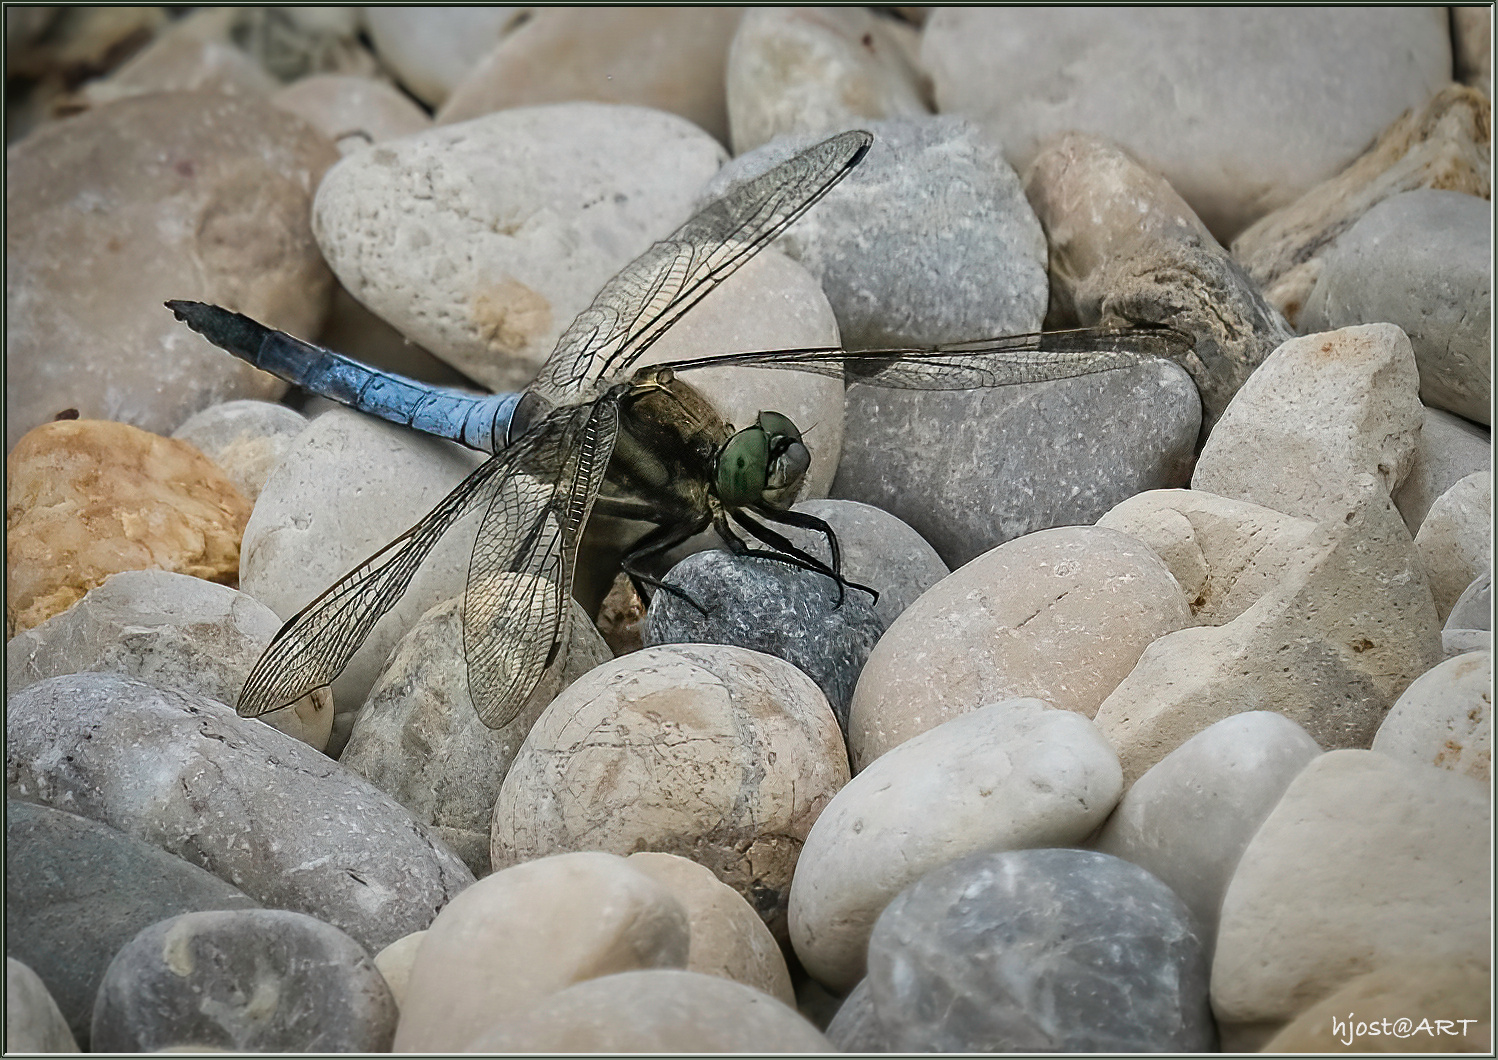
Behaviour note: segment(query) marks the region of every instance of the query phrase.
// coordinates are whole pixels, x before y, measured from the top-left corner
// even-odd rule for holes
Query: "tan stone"
[[[436,114],[439,125],[460,122],[506,108],[578,101],[634,104],[681,115],[726,144],[729,136],[724,81],[728,50],[743,9],[736,8],[664,7],[656,8],[539,8],[474,65]]]
[[[313,125],[337,145],[344,155],[382,141],[422,131],[432,126],[431,119],[408,97],[386,82],[371,77],[325,74],[301,79],[277,91],[270,99],[273,104],[299,116]]]
[[[1212,1005],[1227,1042],[1234,1026],[1266,1027],[1284,1023],[1362,974],[1399,967],[1416,958],[1454,963],[1487,954],[1490,943],[1489,896],[1491,825],[1486,786],[1470,778],[1427,767],[1402,765],[1374,751],[1338,750],[1318,757],[1297,776],[1245,850],[1224,898],[1212,977]]]
[[[114,572],[158,568],[233,585],[237,582],[240,541],[251,510],[248,502],[208,458],[189,444],[109,421],[79,420],[48,423],[26,434],[7,457],[7,635],[29,629],[65,609]]]
[[[417,951],[426,934],[425,930],[411,933],[391,943],[378,952],[372,960],[386,981],[398,1007],[402,1006]]]
[[[1232,241],[1232,254],[1264,292],[1266,299],[1295,324],[1318,278],[1324,252],[1370,208],[1392,195],[1418,188],[1445,189],[1490,198],[1491,103],[1476,89],[1453,84],[1441,89],[1423,107],[1413,108],[1389,126],[1359,158],[1337,175],[1310,189],[1294,202],[1263,217]]]
[[[518,1018],[501,1022],[472,1041],[466,1048],[476,1052],[534,1054],[538,1053],[755,1054],[835,1052],[821,1033],[795,1010],[741,984],[688,971],[630,971],[586,981],[544,999]]]
[[[998,700],[1031,696],[1091,718],[1114,687],[1126,677],[1152,640],[1191,624],[1187,598],[1162,561],[1139,540],[1115,531],[1090,527],[1060,527],[1019,537],[987,552],[932,587],[894,622],[867,660],[851,703],[848,740],[856,772],[895,746],[954,717]]]
[[[1469,957],[1454,960],[1417,957],[1393,967],[1385,967],[1353,979],[1330,996],[1304,1010],[1259,1050],[1268,1053],[1386,1053],[1431,1052],[1483,1053],[1491,1052],[1491,971],[1485,959]],[[1367,1033],[1357,1034],[1359,1023],[1372,1028]]]
[[[1200,453],[1191,483],[1192,488],[1258,504],[1294,516],[1319,520],[1342,508],[1343,494],[1361,476],[1373,474],[1388,494],[1397,489],[1413,465],[1423,415],[1415,357],[1408,337],[1394,324],[1369,324],[1293,339],[1278,347],[1237,393]]]
[[[194,445],[217,464],[252,504],[257,499],[267,480],[289,450],[293,441],[307,426],[307,419],[286,406],[251,400],[241,400],[214,405],[192,416],[176,429],[171,436]]]
[[[505,778],[493,811],[490,861],[497,868],[565,850],[609,850],[625,856],[644,849],[680,854],[704,866],[750,901],[779,941],[786,937],[786,907],[796,860],[813,822],[849,776],[842,734],[824,695],[804,673],[780,659],[732,646],[700,644],[652,647],[599,666],[566,689],[537,720]]]
[[[1490,472],[1472,473],[1459,480],[1433,502],[1415,538],[1421,564],[1435,600],[1438,614],[1444,621],[1468,585],[1490,567],[1493,542],[1492,491]]]
[[[722,882],[707,868],[674,854],[644,851],[628,856],[627,864],[662,884],[682,903],[689,917],[691,940],[686,966],[688,971],[718,976],[751,986],[794,1008],[797,1002],[785,960],[772,934],[756,912],[739,893]]]
[[[70,408],[87,418],[119,420],[165,435],[207,405],[236,398],[275,399],[287,386],[189,331],[161,304],[168,299],[194,299],[222,305],[294,334],[315,335],[326,308],[332,279],[311,234],[310,203],[324,170],[338,158],[334,146],[305,122],[258,99],[205,92],[158,92],[110,103],[40,129],[8,151],[6,197],[7,443]]]
[[[1291,517],[1269,508],[1197,490],[1156,490],[1138,494],[1111,509],[1095,525],[1127,533],[1145,542],[1162,558],[1185,592],[1198,625],[1216,626],[1234,619],[1277,583],[1316,527],[1315,521]]]
[[[1371,748],[1396,759],[1435,766],[1467,775],[1487,784],[1491,777],[1492,737],[1492,654],[1491,649],[1467,652],[1445,660],[1415,680],[1400,697],[1381,726]]]
[[[162,36],[105,79],[89,83],[77,94],[83,105],[92,106],[147,93],[169,91],[200,91],[265,98],[278,88],[276,81],[245,53],[227,43],[179,34],[168,34]]]
[[[613,854],[581,852],[540,859],[493,874],[460,893],[436,916],[418,949],[410,972],[393,1051],[449,1052],[463,1049],[474,1037],[500,1019],[521,1016],[543,998],[583,980],[641,968],[683,967],[688,956],[690,927],[686,911],[670,891]]]
[[[1278,583],[1233,620],[1220,626],[1185,629],[1156,640],[1098,709],[1095,719],[1119,754],[1127,785],[1201,730],[1230,715],[1253,710],[1274,710],[1299,723],[1323,748],[1368,747],[1389,708],[1408,683],[1441,659],[1440,625],[1405,526],[1380,486],[1366,477],[1361,487],[1349,492],[1340,508],[1318,525]]]

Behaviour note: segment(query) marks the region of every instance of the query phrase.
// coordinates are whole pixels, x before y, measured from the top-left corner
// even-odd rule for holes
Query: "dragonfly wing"
[[[670,236],[652,246],[607,283],[563,335],[530,389],[558,405],[594,395],[596,386],[616,381],[671,324],[810,208],[862,158],[873,140],[869,133],[855,130],[831,137],[729,192],[697,213]]]
[[[817,348],[746,353],[673,362],[668,366],[678,372],[707,367],[740,366],[796,370],[840,378],[846,381],[887,388],[927,390],[964,390],[1057,380],[1134,366],[1156,358],[1177,359],[1192,349],[1189,338],[1165,329],[1125,328],[1098,328],[1024,334],[938,346],[860,350]]]
[[[482,722],[499,729],[517,715],[566,641],[571,608],[569,601],[578,542],[601,486],[617,433],[618,411],[616,400],[606,397],[591,405],[558,409],[526,435],[527,453],[493,493],[474,546],[465,596],[463,628],[470,694]]]
[[[236,708],[239,715],[252,718],[288,705],[315,689],[328,685],[345,667],[379,619],[396,603],[435,544],[465,513],[487,502],[498,483],[503,481],[519,451],[509,449],[483,463],[414,526],[350,572],[283,625],[254,666],[240,694]]]

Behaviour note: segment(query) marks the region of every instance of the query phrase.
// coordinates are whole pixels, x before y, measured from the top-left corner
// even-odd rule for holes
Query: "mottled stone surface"
[[[1492,322],[1491,317],[1492,208],[1487,199],[1452,191],[1422,189],[1393,196],[1370,209],[1325,255],[1321,272],[1302,315],[1301,330],[1312,332],[1383,321],[1400,326],[1409,337],[1419,370],[1421,401],[1486,425],[1490,419]]]
[[[1077,9],[1054,8],[990,9],[957,7],[938,11],[925,23],[921,57],[933,80],[938,108],[979,118],[1016,166],[1025,167],[1047,135],[1072,130],[1111,137],[1165,176],[1224,243],[1264,213],[1291,201],[1344,166],[1405,109],[1422,103],[1451,77],[1450,32],[1445,14],[1432,9],[1322,12],[1299,10],[1223,8]]]
[[[104,1052],[156,1051],[174,1046],[213,1046],[239,1052],[378,1052],[388,1050],[395,1028],[398,1009],[387,985],[364,949],[345,933],[306,914],[276,909],[191,912],[148,926],[118,952],[107,970],[94,1006],[92,1048]]]
[[[1187,599],[1163,562],[1141,541],[1115,531],[1088,527],[1064,527],[1029,535],[996,548],[932,587],[890,627],[866,663],[850,712],[849,749],[857,771],[886,751],[950,718],[1004,698],[1031,696],[1089,717],[1133,667],[1152,640],[1191,624]]]
[[[1278,348],[1236,395],[1201,452],[1191,479],[1192,488],[1259,504],[1300,518],[1323,519],[1342,504],[1342,494],[1361,476],[1372,475],[1389,494],[1405,479],[1413,460],[1423,416],[1414,356],[1405,333],[1390,324],[1371,324],[1293,339]]]
[[[462,77],[437,113],[439,124],[464,121],[508,108],[585,101],[634,105],[675,114],[700,127],[727,145],[729,128],[724,79],[728,54],[742,11],[731,7],[534,8],[528,19],[509,32]]]
[[[1474,472],[1490,470],[1492,463],[1491,433],[1462,418],[1438,409],[1425,407],[1420,435],[1413,463],[1404,481],[1392,495],[1411,533],[1415,535],[1434,501],[1459,480]]]
[[[893,748],[844,786],[816,820],[798,861],[790,899],[791,938],[804,968],[833,991],[846,992],[863,978],[869,933],[886,904],[927,872],[974,852],[1078,844],[1105,819],[1121,792],[1121,775],[1114,752],[1091,721],[1071,711],[1055,710],[1037,699],[1012,699],[960,715]]]
[[[1291,332],[1167,181],[1110,140],[1068,131],[1044,142],[1025,172],[1026,193],[1045,231],[1050,251],[1050,327],[1120,323],[1165,325],[1190,337],[1195,347],[1179,361],[1191,376],[1200,395],[1205,429],[1210,429],[1244,381]]]
[[[241,588],[288,620],[336,581],[416,523],[483,459],[470,450],[341,407],[318,416],[298,438],[266,483],[245,530],[240,566]],[[470,516],[434,547],[403,597],[376,626],[332,687],[336,707],[342,714],[358,710],[393,649],[420,616],[436,604],[462,593],[478,518]]]
[[[1185,741],[1220,719],[1248,710],[1275,710],[1301,725],[1324,748],[1367,747],[1392,702],[1410,681],[1441,659],[1439,620],[1403,522],[1378,484],[1370,477],[1344,497],[1343,504],[1316,527],[1277,583],[1235,619],[1220,626],[1186,628],[1154,640],[1098,709],[1095,719],[1119,754],[1128,784]]]
[[[656,591],[648,612],[644,641],[649,645],[708,643],[732,645],[783,658],[813,678],[832,706],[841,727],[845,728],[849,705],[862,667],[885,628],[868,593],[852,588],[841,590],[827,575],[798,569],[780,561],[713,550],[692,555],[671,570],[664,582],[692,598],[696,607],[667,590]]]
[[[785,913],[795,863],[810,826],[848,776],[843,738],[825,698],[806,675],[782,660],[741,648],[713,645],[673,645],[642,650],[595,669],[561,694],[537,721],[505,779],[494,809],[490,856],[496,868],[567,850],[607,850],[626,855],[645,849],[680,854],[707,867],[746,898],[782,942],[786,936]]]
[[[245,399],[212,406],[188,418],[170,435],[196,447],[216,463],[240,492],[252,503],[257,499],[267,479],[289,449],[294,439],[307,425],[307,419],[284,405]]]
[[[63,611],[115,572],[154,567],[232,585],[238,579],[241,538],[251,511],[248,501],[210,460],[193,446],[120,423],[98,420],[76,420],[48,423],[28,433],[6,457],[7,635],[27,630]]]
[[[1115,504],[1144,490],[1185,486],[1201,418],[1201,404],[1193,381],[1176,364],[1159,361],[1078,378],[976,391],[896,391],[856,385],[847,391],[845,455],[832,489],[835,496],[869,503],[902,519],[929,541],[944,561],[954,569],[995,546],[1047,528],[1090,524]]]
[[[1034,331],[1043,317],[1046,300],[1044,235],[1026,201],[1019,180],[996,147],[970,123],[957,118],[933,116],[857,124],[875,134],[875,141],[858,167],[777,241],[777,246],[806,267],[820,282],[836,314],[843,341],[850,348],[923,345]],[[725,165],[699,195],[700,206],[824,138],[822,133],[783,137]]]
[[[150,924],[183,913],[208,909],[250,909],[258,904],[235,887],[194,864],[107,825],[65,811],[31,803],[11,794],[6,803],[6,928],[8,953],[35,970],[56,1002],[65,1023],[79,1043],[88,1046],[94,1000],[108,964],[121,947]]]
[[[1449,630],[1457,629],[1490,630],[1492,619],[1492,606],[1491,599],[1492,571],[1487,571],[1473,580],[1462,593],[1448,615],[1445,628]]]
[[[1096,522],[1097,526],[1123,532],[1144,541],[1165,562],[1188,598],[1196,625],[1221,625],[1243,613],[1284,577],[1315,529],[1315,521],[1292,517],[1262,506],[1194,489],[1150,491],[1136,495],[1116,506]]]
[[[825,1030],[826,1037],[838,1050],[848,1053],[876,1053],[889,1051],[888,1037],[878,1019],[867,978],[864,978],[845,998]]]
[[[726,72],[728,112],[735,154],[744,154],[782,135],[827,133],[885,119],[920,116],[929,112],[922,76],[914,59],[920,37],[910,26],[857,7],[757,8],[746,11],[734,37]]]
[[[12,957],[6,956],[7,985],[6,996],[6,1052],[11,1053],[67,1053],[79,1051],[77,1042],[45,984],[29,967]]]
[[[518,107],[382,144],[343,158],[320,185],[312,214],[317,243],[343,287],[406,336],[482,384],[511,391],[529,383],[563,331],[619,269],[687,218],[695,195],[723,161],[724,149],[704,131],[673,114],[625,105],[571,103],[540,107]]]
[[[66,611],[11,639],[6,646],[7,689],[12,694],[41,680],[83,672],[111,673],[206,697],[233,707],[252,667],[282,624],[272,610],[242,592],[195,577],[157,570],[116,573]],[[327,689],[318,689],[288,708],[263,715],[261,720],[321,751],[326,746],[333,718],[333,702]]]
[[[1372,207],[1395,194],[1424,187],[1463,192],[1490,198],[1491,103],[1481,91],[1451,83],[1395,120],[1345,169],[1311,188],[1295,201],[1266,215],[1232,241],[1232,252],[1266,299],[1296,325],[1320,273],[1326,253]]]
[[[1371,749],[1400,760],[1432,765],[1470,776],[1485,783],[1491,779],[1492,733],[1492,652],[1488,650],[1469,652],[1441,662],[1411,683],[1393,706],[1373,739]]]
[[[462,634],[463,596],[436,605],[421,618],[395,649],[356,719],[339,763],[385,791],[438,833],[479,877],[489,873],[490,816],[502,781],[531,726],[563,688],[612,656],[582,609],[574,601],[570,641],[510,724],[491,730],[480,719],[471,700]]]
[[[427,930],[411,970],[393,1050],[447,1053],[466,1048],[478,1034],[498,1023],[521,1018],[548,997],[580,981],[641,968],[683,968],[689,951],[688,912],[667,888],[629,866],[623,858],[599,852],[580,852],[538,859],[500,871],[471,886],[446,907]]]
[[[308,125],[265,102],[213,93],[155,93],[104,106],[44,128],[11,149],[7,159],[7,445],[67,408],[165,433],[202,408],[234,397],[275,398],[286,386],[186,330],[161,304],[165,299],[193,299],[225,305],[295,334],[314,334],[327,306],[331,279],[312,238],[308,208],[323,171],[337,158],[334,146]]]
[[[206,868],[265,905],[307,912],[345,931],[370,951],[423,926],[473,877],[458,858],[384,793],[304,744],[207,699],[104,674],[83,674],[44,681],[8,698],[7,787],[24,798],[81,812]]]
[[[475,1038],[467,1047],[473,1051],[510,1053],[601,1052],[684,1053],[810,1053],[835,1051],[819,1031],[794,1009],[750,987],[713,976],[686,971],[660,969],[627,972],[591,979],[549,996],[518,1019],[504,1022]]]
[[[1092,848],[1137,864],[1165,883],[1187,905],[1209,957],[1215,941],[1222,898],[1243,851],[1295,776],[1322,750],[1297,723],[1270,711],[1251,711],[1229,717],[1206,728],[1166,756],[1135,782],[1091,844]]]
[[[1415,538],[1421,566],[1435,600],[1437,611],[1443,620],[1449,615],[1462,593],[1482,573],[1491,571],[1491,553],[1493,545],[1492,488],[1491,473],[1485,471],[1472,474],[1460,479],[1434,501]]]
[[[1128,862],[1088,851],[1050,849],[977,854],[931,873],[900,895],[880,916],[869,945],[869,990],[892,1051],[1202,1051],[1216,1046],[1208,1000],[1207,962],[1185,906],[1162,882]]]
[[[431,119],[410,98],[388,83],[374,78],[339,74],[323,74],[301,79],[276,92],[270,99],[273,104],[299,116],[313,125],[338,146],[340,153],[345,155],[383,141],[423,131],[431,127]]]
[[[1279,1026],[1359,975],[1380,969],[1401,967],[1414,958],[1455,960],[1488,953],[1491,822],[1487,785],[1443,770],[1403,765],[1372,751],[1340,750],[1320,756],[1295,779],[1245,851],[1224,899],[1212,978],[1212,1005],[1225,1036],[1233,1025]]]

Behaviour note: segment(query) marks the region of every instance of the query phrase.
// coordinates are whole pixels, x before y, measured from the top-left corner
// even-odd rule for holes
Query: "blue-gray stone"
[[[96,821],[19,799],[12,792],[6,803],[6,952],[31,968],[46,985],[81,1047],[88,1048],[91,1013],[98,987],[113,956],[140,930],[172,915],[208,909],[254,909],[258,904],[229,883],[163,850]]]
[[[1204,1051],[1215,1047],[1215,1032],[1208,1000],[1208,967],[1187,908],[1163,883],[1139,867],[1101,853],[1068,849],[1038,849],[974,855],[930,873],[893,900],[876,923],[869,946],[867,981],[878,1021],[896,1052],[1083,1051],[1097,1052]]]
[[[878,1019],[866,977],[846,997],[826,1029],[826,1037],[841,1053],[876,1053],[889,1051],[888,1037]]]
[[[1072,379],[966,392],[924,392],[853,386],[847,392],[844,449],[832,494],[882,508],[915,528],[953,569],[1005,541],[1054,526],[1092,524],[1115,505],[1142,491],[1188,486],[1202,406],[1191,377],[1173,362],[1156,362]]]
[[[147,926],[119,951],[107,969],[93,1009],[92,1038],[94,1051],[145,1052],[183,1046],[211,1047],[241,1052],[382,1052],[390,1049],[398,1016],[395,999],[369,955],[345,933],[310,916],[285,910],[260,909],[188,913]]]
[[[1473,630],[1491,630],[1491,589],[1492,571],[1486,571],[1471,582],[1455,603],[1445,625],[1446,630],[1468,629]]]
[[[732,645],[759,651],[791,662],[814,680],[826,696],[844,733],[852,694],[865,661],[884,629],[867,592],[848,587],[839,606],[837,585],[826,576],[768,559],[712,550],[689,556],[670,571],[663,581],[691,597],[702,611],[666,590],[656,591],[647,615],[645,644],[706,643]]]

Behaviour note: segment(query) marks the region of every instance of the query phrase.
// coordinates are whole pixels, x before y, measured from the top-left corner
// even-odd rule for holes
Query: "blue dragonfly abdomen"
[[[378,369],[262,325],[245,316],[210,304],[188,301],[168,301],[166,306],[193,330],[252,365],[311,392],[372,415],[488,453],[504,449],[520,394],[476,395],[429,384]]]

